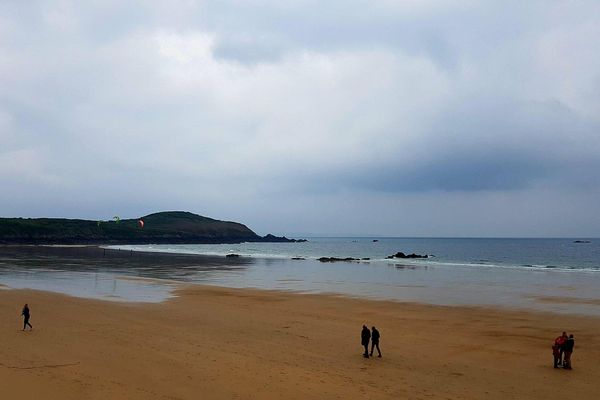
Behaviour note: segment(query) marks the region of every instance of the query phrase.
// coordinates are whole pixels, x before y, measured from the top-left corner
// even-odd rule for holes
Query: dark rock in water
[[[373,240],[371,241],[373,242],[379,242],[379,240],[375,239]]]
[[[408,255],[402,252],[397,252],[396,254],[392,255],[386,257],[386,259],[392,259],[396,258],[407,259],[412,259],[427,258],[430,256],[426,255],[419,255],[414,253],[408,254]]]
[[[293,257],[290,259],[295,260],[305,260],[305,258],[301,257]]]
[[[232,253],[233,254],[228,254],[224,257],[230,258],[234,258],[239,257],[241,256],[238,254]]]
[[[348,258],[328,257],[322,257],[318,259],[318,261],[323,262],[330,262],[349,261],[360,261],[360,259],[353,258],[349,257]]]
[[[369,260],[371,259],[368,257],[364,257],[366,258],[361,258],[361,260],[366,260],[364,261]]]
[[[587,240],[576,240],[572,243],[591,243],[591,241]]]

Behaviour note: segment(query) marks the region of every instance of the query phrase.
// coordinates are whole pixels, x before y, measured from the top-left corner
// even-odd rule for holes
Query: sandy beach
[[[304,295],[267,291],[228,289],[204,286],[187,286],[178,291],[178,297],[159,304],[122,303],[76,298],[58,294],[26,290],[0,290],[0,380],[6,398],[84,399],[304,399],[308,398],[435,399],[594,399],[600,396],[598,360],[600,356],[599,319],[479,308],[446,307],[345,298],[322,295]],[[551,342],[564,329],[575,334],[577,343],[571,371],[552,369]],[[363,359],[359,340],[360,328],[365,323],[380,328],[383,358]],[[31,306],[33,332],[22,332],[19,313],[25,301]]]

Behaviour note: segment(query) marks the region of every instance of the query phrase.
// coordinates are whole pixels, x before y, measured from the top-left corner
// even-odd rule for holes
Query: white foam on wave
[[[466,263],[456,262],[432,261],[428,260],[423,260],[424,263],[434,266],[449,267],[474,268],[487,268],[500,269],[523,270],[535,271],[578,272],[596,273],[600,272],[600,267],[573,267],[546,265],[525,264],[519,265],[484,263],[478,263],[464,262]]]

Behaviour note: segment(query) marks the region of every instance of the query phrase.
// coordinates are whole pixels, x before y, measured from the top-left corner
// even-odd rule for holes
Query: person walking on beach
[[[562,347],[564,353],[563,368],[568,369],[572,369],[571,361],[571,357],[574,347],[575,343],[573,334],[570,334],[569,337]]]
[[[363,356],[366,358],[370,358],[369,357],[368,347],[371,336],[371,333],[369,329],[364,324],[361,333],[361,343],[364,347],[364,352]]]
[[[30,311],[28,305],[29,304],[25,304],[22,311],[22,314],[21,314],[24,318],[23,331],[25,331],[27,326],[31,327],[30,328],[30,330],[33,328],[31,324],[29,323],[30,317]]]
[[[374,349],[376,346],[378,353],[378,357],[380,358],[382,357],[381,352],[379,346],[380,334],[378,330],[373,326],[372,328],[371,339],[371,350],[370,355],[372,358]]]

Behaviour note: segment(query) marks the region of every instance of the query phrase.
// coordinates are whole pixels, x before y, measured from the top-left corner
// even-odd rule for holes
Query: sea
[[[600,238],[555,238],[551,239],[511,238],[400,238],[378,237],[309,237],[307,242],[291,243],[261,243],[178,245],[123,245],[106,247],[130,251],[205,255],[222,260],[217,265],[153,266],[86,264],[85,258],[65,265],[52,263],[41,266],[34,262],[24,263],[0,257],[0,286],[6,288],[28,288],[54,291],[76,296],[122,301],[162,301],[175,295],[179,284],[203,284],[237,288],[248,288],[338,295],[371,299],[444,305],[483,306],[600,316]],[[397,253],[428,255],[426,259],[386,258]],[[352,258],[360,260],[329,262],[318,261],[322,257]]]

